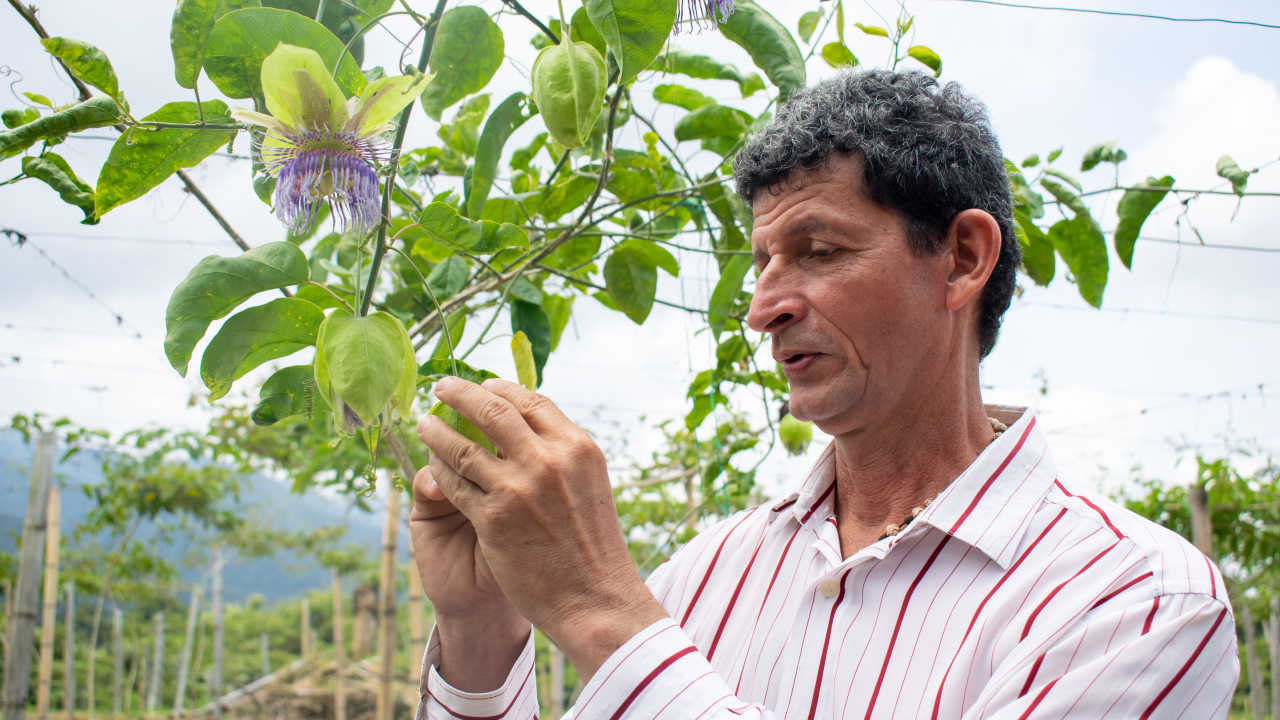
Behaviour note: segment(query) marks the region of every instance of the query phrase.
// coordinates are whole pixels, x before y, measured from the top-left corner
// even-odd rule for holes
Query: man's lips
[[[782,366],[785,373],[789,375],[800,372],[809,367],[820,354],[816,353],[811,353],[800,352],[796,353],[790,353],[779,358],[778,361]]]

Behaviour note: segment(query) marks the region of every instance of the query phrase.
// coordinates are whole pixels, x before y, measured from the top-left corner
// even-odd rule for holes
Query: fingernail
[[[497,378],[488,378],[481,383],[481,387],[485,389],[490,389],[498,383],[499,379]]]
[[[436,386],[437,394],[441,390],[447,390],[453,383],[453,378],[448,375],[437,382]]]

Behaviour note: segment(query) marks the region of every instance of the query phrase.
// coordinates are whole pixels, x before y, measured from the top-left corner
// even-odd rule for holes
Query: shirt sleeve
[[[1234,622],[1230,606],[1210,595],[1177,594],[1159,596],[1100,614],[1029,660],[1002,680],[996,676],[965,715],[965,720],[1029,720],[1106,718],[1144,720],[1151,718],[1226,718],[1240,672]]]
[[[423,660],[420,689],[420,700],[414,720],[456,720],[460,718],[484,718],[491,720],[506,718],[525,720],[539,717],[536,682],[534,678],[535,659],[534,638],[532,629],[526,644],[503,685],[496,690],[480,693],[468,693],[455,689],[442,679],[437,670],[440,659],[440,643],[438,632],[433,628]]]

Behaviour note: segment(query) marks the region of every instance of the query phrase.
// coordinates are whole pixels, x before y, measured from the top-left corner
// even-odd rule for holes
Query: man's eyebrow
[[[792,237],[797,236],[801,236],[826,231],[827,227],[820,217],[809,215],[792,222],[787,225],[784,231],[784,235]]]

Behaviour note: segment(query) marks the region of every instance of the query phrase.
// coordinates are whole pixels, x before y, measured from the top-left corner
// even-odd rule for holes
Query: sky
[[[1113,253],[1102,311],[1087,307],[1061,269],[1050,288],[1035,287],[1028,279],[1008,314],[999,343],[981,369],[986,401],[1030,406],[1038,413],[1062,475],[1115,493],[1137,477],[1185,483],[1193,476],[1195,452],[1214,457],[1242,448],[1254,449],[1245,468],[1280,450],[1280,298],[1274,278],[1280,269],[1280,198],[1199,196],[1184,206],[1167,200],[1143,228],[1130,272]],[[1118,170],[1121,183],[1169,174],[1187,189],[1221,189],[1214,163],[1225,153],[1249,170],[1280,158],[1280,73],[1272,52],[1280,30],[1218,23],[1189,23],[1003,7],[959,0],[912,0],[906,7],[916,16],[913,43],[931,46],[944,60],[942,80],[956,82],[985,102],[1007,157],[1016,159],[1064,148],[1058,164],[1094,189],[1110,185],[1111,166],[1078,173],[1080,156],[1093,144],[1115,139],[1130,157]],[[113,211],[94,227],[78,225],[79,211],[61,203],[46,185],[30,181],[0,187],[0,227],[25,233],[28,244],[0,244],[0,416],[37,411],[116,431],[149,426],[198,427],[212,415],[197,374],[181,379],[163,357],[164,311],[171,291],[201,257],[238,252],[202,207],[172,178],[138,201]],[[654,424],[687,413],[686,388],[695,373],[710,366],[713,348],[694,317],[659,305],[643,327],[587,298],[578,298],[573,321],[547,367],[543,390],[574,420],[596,433],[619,468],[659,447]],[[90,41],[109,55],[136,116],[190,96],[174,83],[168,37],[171,1],[66,0],[43,7],[39,15],[50,33]],[[283,229],[251,191],[248,162],[218,154],[188,172],[252,246],[283,239]],[[0,71],[15,93],[37,92],[68,103],[75,91],[55,70],[27,26],[9,8],[0,28]],[[1218,17],[1280,25],[1280,5],[1260,1],[1070,0],[1071,7],[1191,17]],[[528,86],[532,28],[520,17],[504,15],[508,59],[487,89],[497,99]],[[848,44],[866,67],[884,64],[889,45],[852,28],[852,22],[878,25],[897,11],[895,2],[848,0]],[[704,304],[716,277],[704,255],[686,255],[679,278],[661,278],[657,297],[680,304]],[[115,138],[108,128],[72,138],[59,150],[80,176],[93,181]],[[798,482],[825,440],[820,434],[807,454],[792,459],[775,450],[763,461],[758,478],[769,494]],[[396,22],[368,37],[365,64],[394,67],[411,27]],[[750,57],[713,31],[672,41],[750,70]],[[732,83],[678,79],[680,83],[757,115],[765,107],[763,95],[743,100]],[[474,363],[514,377],[504,341],[477,349]],[[661,127],[670,128],[683,112],[640,95],[637,108]],[[794,33],[800,14],[830,2],[763,3]],[[436,125],[417,111],[410,121],[407,148],[433,143]],[[1280,167],[1270,164],[1250,179],[1250,190],[1280,191]],[[1117,193],[1090,201],[1112,228]],[[637,148],[642,129],[634,122],[621,129],[619,145]],[[816,56],[806,66],[810,83],[835,73]],[[554,14],[554,2],[531,0],[524,4],[539,17]],[[541,128],[531,121],[507,145],[516,148]],[[243,394],[258,372],[220,402],[254,402]],[[736,399],[762,424],[765,410],[746,396]],[[20,106],[14,94],[0,90],[0,108]],[[18,160],[0,163],[0,177],[18,174]],[[201,80],[202,98],[219,97],[209,81]],[[1206,243],[1255,249],[1200,248],[1196,230]],[[234,153],[247,153],[247,138],[239,138]],[[485,0],[480,6],[497,12],[499,0]]]

